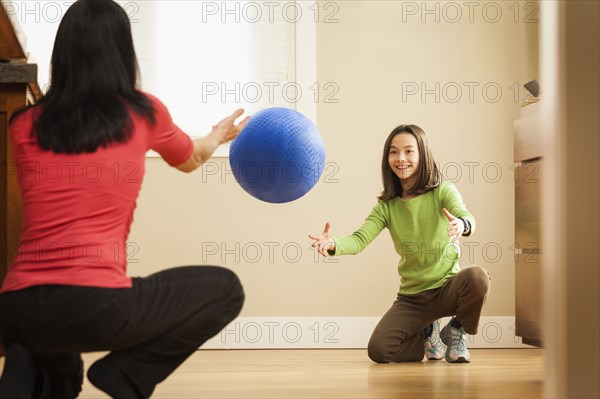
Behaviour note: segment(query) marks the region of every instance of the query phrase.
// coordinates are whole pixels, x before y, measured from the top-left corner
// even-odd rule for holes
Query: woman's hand
[[[310,239],[314,240],[311,247],[316,249],[322,256],[328,256],[327,251],[335,251],[335,244],[334,240],[330,237],[330,224],[331,223],[327,222],[324,230],[321,235],[309,235]]]
[[[226,143],[236,138],[243,129],[244,129],[250,118],[251,117],[247,117],[237,125],[235,124],[235,120],[239,117],[244,113],[244,109],[237,109],[234,113],[220,121],[220,122],[213,126],[212,130],[209,135],[211,137],[215,139],[218,145]]]
[[[443,208],[444,215],[448,218],[449,222],[448,232],[448,236],[451,237],[451,241],[457,241],[461,237],[465,230],[464,222],[461,219],[454,216],[448,212],[446,208]]]
[[[234,121],[244,113],[244,109],[238,109],[232,114],[214,125],[210,133],[206,136],[197,139],[193,141],[193,151],[187,161],[176,167],[181,171],[189,173],[195,170],[210,158],[219,145],[230,141],[237,137],[247,124],[250,118],[246,117],[243,121],[236,125]]]

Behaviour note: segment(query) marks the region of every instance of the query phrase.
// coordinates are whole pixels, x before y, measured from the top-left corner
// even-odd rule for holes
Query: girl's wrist
[[[470,235],[471,231],[471,228],[470,223],[468,220],[468,219],[460,217],[459,219],[463,222],[464,229],[462,235],[462,236],[466,236]]]

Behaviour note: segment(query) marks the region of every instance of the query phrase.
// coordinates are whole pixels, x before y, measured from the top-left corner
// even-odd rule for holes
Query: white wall
[[[439,13],[421,15],[422,2],[340,1],[319,3],[321,12],[317,29],[317,78],[322,94],[317,104],[319,127],[326,145],[328,165],[318,185],[305,197],[291,204],[275,205],[259,202],[242,191],[229,171],[226,159],[212,159],[203,170],[189,177],[168,169],[159,159],[150,159],[130,240],[140,248],[135,257],[140,262],[129,269],[134,274],[146,274],[172,265],[202,263],[224,264],[240,274],[248,296],[242,316],[380,316],[392,302],[398,287],[397,256],[386,231],[359,256],[340,258],[326,264],[309,249],[308,233],[319,233],[329,220],[334,234],[350,234],[365,219],[381,189],[380,165],[383,142],[392,128],[401,123],[418,123],[430,136],[438,163],[456,183],[479,225],[477,234],[469,240],[471,247],[464,247],[465,264],[476,263],[488,268],[493,277],[493,287],[483,314],[499,316],[514,314],[514,260],[511,248],[514,240],[514,193],[512,172],[513,120],[518,117],[525,90],[518,87],[537,76],[537,22],[526,23],[523,9],[515,22],[515,14],[508,3],[482,3],[471,11],[463,6],[460,20],[443,3],[429,2],[431,9],[437,4]],[[434,92],[421,98],[422,87]],[[416,87],[420,92],[412,96],[408,90]],[[496,19],[496,4],[503,13]],[[463,90],[458,100],[455,88]],[[528,11],[539,17],[537,8]]]
[[[286,316],[380,316],[392,302],[398,287],[397,256],[386,231],[365,252],[357,256],[325,261],[309,249],[308,233],[320,233],[326,220],[331,222],[333,234],[350,234],[365,219],[381,190],[380,165],[383,142],[391,129],[401,123],[417,123],[429,134],[435,155],[447,178],[454,180],[479,224],[476,235],[463,241],[464,264],[480,264],[491,272],[494,284],[483,314],[494,316],[514,315],[514,260],[511,248],[514,242],[512,155],[513,150],[512,121],[519,117],[520,105],[526,94],[521,84],[537,77],[537,32],[538,4],[532,2],[458,2],[346,1],[321,1],[303,17],[317,20],[317,81],[303,83],[305,92],[314,95],[315,82],[320,90],[317,102],[318,124],[327,149],[327,166],[317,186],[306,196],[290,204],[277,205],[262,203],[246,194],[235,182],[226,158],[215,158],[190,177],[169,168],[160,159],[148,158],[146,179],[140,196],[130,239],[130,274],[145,275],[167,267],[183,264],[224,264],[240,274],[248,296],[243,317]],[[57,23],[46,3],[34,2],[40,9],[28,15],[54,27]],[[32,33],[29,48],[42,58],[49,45],[40,48]],[[167,55],[177,62],[178,54]],[[213,115],[215,121],[223,115]]]

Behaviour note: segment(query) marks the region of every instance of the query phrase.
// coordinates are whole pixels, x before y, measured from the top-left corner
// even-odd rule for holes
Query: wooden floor
[[[460,399],[495,398],[542,398],[543,386],[542,351],[538,349],[471,349],[472,364],[449,364],[444,361],[398,364],[374,364],[368,358],[365,350],[201,350],[195,354],[164,382],[157,387],[152,398],[184,399],[188,398],[267,399],[274,398],[315,399],[420,398]],[[80,398],[106,398],[107,396],[94,388],[86,381]],[[87,367],[102,354],[85,354],[84,358]]]

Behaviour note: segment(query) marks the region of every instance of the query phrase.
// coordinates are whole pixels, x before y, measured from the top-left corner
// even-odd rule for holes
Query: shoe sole
[[[470,361],[463,357],[460,357],[454,361],[451,361],[447,359],[445,360],[449,363],[470,363]]]

